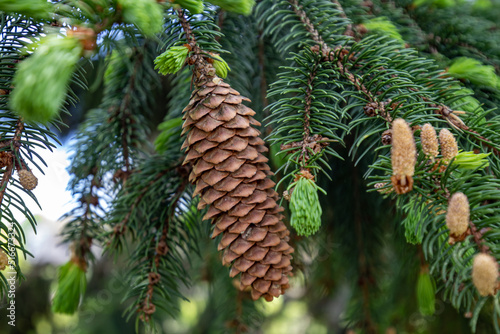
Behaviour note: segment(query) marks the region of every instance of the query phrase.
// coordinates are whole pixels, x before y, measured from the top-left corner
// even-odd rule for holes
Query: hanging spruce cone
[[[24,189],[31,190],[32,190],[37,186],[38,182],[37,178],[36,178],[32,172],[26,169],[23,169],[18,171],[19,176],[19,180]]]
[[[268,159],[262,154],[267,151],[259,131],[253,127],[261,124],[252,117],[256,112],[241,103],[248,100],[216,76],[209,76],[200,82],[184,112],[184,132],[189,132],[182,148],[187,148],[187,155],[184,163],[192,163],[193,167],[190,179],[196,186],[194,195],[201,194],[201,199],[199,205],[200,209],[208,205],[208,211],[203,219],[211,219],[215,226],[212,238],[222,234],[218,249],[224,251],[222,261],[224,265],[231,265],[230,277],[240,274],[240,289],[251,287],[251,296],[255,300],[262,296],[268,301],[283,294],[287,288],[292,269],[290,262],[293,249],[288,243],[289,233],[283,221],[282,208],[277,205],[278,194],[273,189],[275,184],[269,177],[272,173],[267,163]]]

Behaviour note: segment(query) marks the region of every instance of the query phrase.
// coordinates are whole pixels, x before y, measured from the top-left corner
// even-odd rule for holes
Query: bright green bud
[[[427,5],[434,6],[440,8],[445,8],[454,6],[458,3],[457,2],[456,0],[415,0],[413,4],[417,7],[419,7],[423,5]]]
[[[424,315],[433,315],[435,311],[435,291],[436,289],[434,281],[427,271],[422,271],[419,276],[417,284],[417,299],[420,312]]]
[[[237,13],[246,15],[250,15],[252,11],[253,6],[255,5],[255,1],[253,0],[206,0],[209,2],[215,5],[220,7],[224,10]]]
[[[219,56],[213,56],[214,60],[213,65],[216,71],[216,75],[220,77],[221,78],[226,78],[229,70],[230,70],[230,68],[223,58],[222,58]]]
[[[176,135],[176,136],[180,135],[181,130],[181,126],[183,122],[182,117],[178,117],[162,122],[157,128],[162,132],[158,136],[155,141],[155,148],[158,153],[164,153],[168,147],[167,143],[172,136]]]
[[[457,166],[462,169],[469,169],[473,170],[477,168],[481,168],[482,169],[489,166],[489,160],[486,158],[492,153],[482,153],[476,154],[470,150],[465,152],[461,152],[456,155],[453,164]]]
[[[73,314],[77,309],[81,298],[84,294],[86,289],[86,280],[85,271],[76,263],[72,259],[69,262],[59,268],[58,287],[52,302],[52,308],[53,312],[58,313]]]
[[[82,47],[78,39],[70,37],[63,37],[56,35],[49,35],[42,38],[38,44],[34,53],[28,58],[20,62],[16,73],[13,80],[14,89],[11,95],[11,108],[16,112],[25,120],[46,123],[56,117],[66,96],[68,84],[73,74],[75,66],[80,58],[82,51]]]
[[[135,24],[142,32],[146,36],[152,36],[158,33],[162,30],[163,22],[163,8],[154,0],[118,0],[118,4],[121,5],[123,21],[126,23]]]
[[[319,202],[318,193],[318,188],[314,181],[301,177],[296,183],[295,188],[294,188],[290,199],[291,221],[291,225],[296,230],[298,235],[305,236],[309,236],[316,233],[319,230],[321,223],[322,208]]]
[[[184,46],[172,46],[154,60],[155,65],[156,63],[155,69],[159,70],[159,73],[164,75],[168,74],[172,74],[177,72],[182,69],[185,63],[187,57],[189,53],[189,49]]]
[[[406,44],[402,37],[397,28],[390,20],[385,17],[377,17],[364,22],[363,24],[365,28],[376,33],[390,37],[398,41],[403,45]]]
[[[177,4],[183,8],[189,10],[190,13],[194,14],[198,14],[202,13],[204,8],[203,1],[201,0],[175,0],[171,2],[175,3],[173,4]]]
[[[46,0],[2,0],[0,3],[0,11],[10,13],[22,14],[33,18],[46,19],[50,19],[53,5]]]
[[[481,85],[496,88],[500,81],[500,78],[496,75],[494,67],[489,65],[484,65],[479,61],[475,59],[465,57],[461,57],[454,60],[452,64],[448,69],[447,73],[451,76],[458,79],[466,79],[473,83],[477,85]]]
[[[473,4],[473,8],[476,9],[482,9],[482,10],[491,8],[492,6],[493,5],[491,0],[475,0]]]

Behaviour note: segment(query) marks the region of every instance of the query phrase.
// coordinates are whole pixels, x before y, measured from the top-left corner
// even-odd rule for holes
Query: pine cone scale
[[[246,223],[239,221],[238,222],[234,224],[230,227],[228,231],[231,233],[240,233],[240,234],[246,231],[246,229],[251,225],[248,223]]]

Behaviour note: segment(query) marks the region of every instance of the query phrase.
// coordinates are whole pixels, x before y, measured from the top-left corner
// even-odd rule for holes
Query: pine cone
[[[251,287],[251,296],[255,300],[262,296],[269,301],[281,295],[289,286],[288,276],[292,276],[291,253],[295,250],[288,244],[289,232],[282,220],[284,216],[280,214],[284,209],[277,204],[278,195],[273,188],[275,184],[268,176],[273,175],[267,163],[268,159],[262,154],[268,150],[259,136],[260,132],[251,126],[261,124],[252,117],[256,112],[241,103],[249,100],[216,77],[211,80],[200,83],[192,95],[189,104],[184,110],[184,132],[189,132],[182,148],[188,148],[184,164],[192,163],[193,168],[189,178],[196,186],[194,195],[201,194],[198,208],[209,207],[204,219],[211,219],[215,226],[212,239],[223,233],[218,249],[224,251],[222,261],[224,265],[231,265],[230,277],[240,274],[240,290]]]
[[[26,169],[23,169],[18,171],[19,175],[19,180],[24,189],[30,190],[33,190],[37,185],[38,181],[37,179],[32,172]]]

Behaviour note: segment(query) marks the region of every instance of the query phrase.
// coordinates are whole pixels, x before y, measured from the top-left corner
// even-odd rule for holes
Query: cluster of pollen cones
[[[263,297],[268,301],[283,294],[288,287],[292,269],[291,262],[293,248],[288,244],[289,232],[283,221],[282,208],[276,203],[278,195],[274,188],[275,184],[269,177],[272,173],[267,163],[268,159],[262,154],[268,150],[258,131],[251,125],[260,126],[259,122],[254,119],[255,111],[241,103],[248,100],[216,76],[197,85],[188,105],[184,110],[184,133],[188,133],[182,149],[187,148],[187,154],[184,163],[192,163],[192,170],[189,180],[196,185],[194,196],[200,194],[199,210],[208,205],[208,210],[203,219],[211,219],[214,226],[213,238],[222,234],[218,249],[224,251],[222,261],[224,265],[231,265],[230,276],[234,277],[240,273],[240,289],[244,290],[250,288],[253,300]]]

